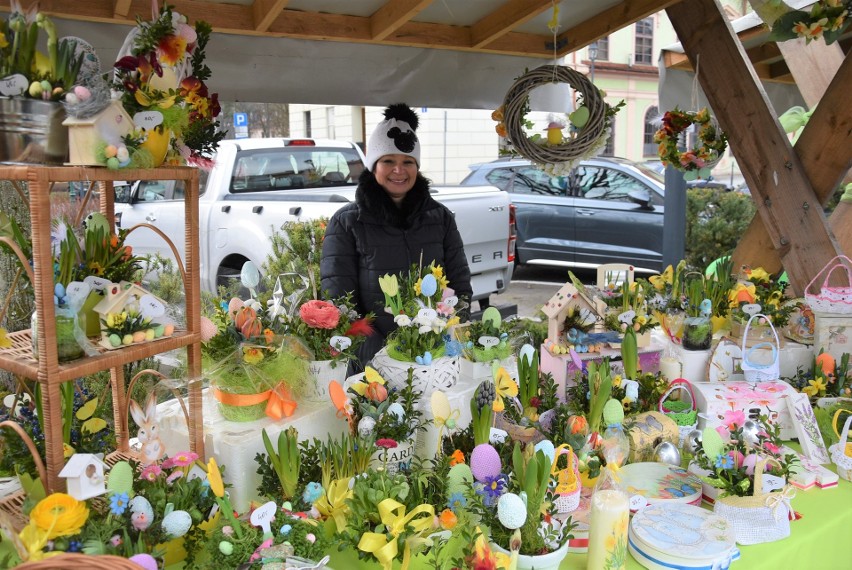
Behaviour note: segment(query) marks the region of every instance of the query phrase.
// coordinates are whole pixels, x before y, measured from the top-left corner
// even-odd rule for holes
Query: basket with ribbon
[[[562,444],[556,449],[551,471],[556,481],[554,492],[556,496],[554,504],[561,515],[572,512],[579,507],[580,498],[582,486],[580,481],[579,464],[577,456],[570,445]],[[563,468],[559,466],[562,456],[566,458]]]
[[[847,315],[852,313],[852,260],[843,255],[837,255],[810,281],[805,290],[805,298],[808,305],[815,311],[825,313],[830,313]],[[847,284],[838,286],[830,286],[829,282],[832,274],[836,269],[842,269],[846,271]],[[821,275],[825,275],[823,282],[818,292],[813,293],[812,288],[817,280]]]
[[[741,363],[744,379],[748,382],[764,382],[776,380],[780,378],[779,357],[780,342],[776,330],[770,319],[765,315],[757,313],[751,316],[748,321],[744,330],[742,344],[742,352],[743,358]],[[763,318],[771,329],[775,339],[774,344],[770,342],[761,342],[747,349],[748,330],[755,318]]]
[[[694,394],[691,383],[687,379],[679,378],[674,380],[660,398],[658,406],[659,412],[665,415],[677,423],[679,433],[681,446],[689,433],[697,428],[698,411]],[[672,399],[676,392],[680,392],[678,399]]]
[[[757,461],[754,472],[754,492],[752,496],[719,496],[714,505],[714,512],[726,518],[734,527],[737,543],[743,545],[771,542],[785,538],[790,534],[790,515],[792,511],[790,502],[795,495],[795,488],[786,483],[781,490],[774,492],[764,492],[764,471],[768,463],[781,463],[772,457]]]
[[[852,426],[852,414],[849,410],[839,409],[834,415],[832,424],[835,432],[839,436],[839,441],[830,447],[831,458],[835,465],[838,475],[847,480],[852,482],[852,441],[849,441],[850,429]],[[842,413],[848,414],[844,424],[842,430],[838,432],[838,424]]]

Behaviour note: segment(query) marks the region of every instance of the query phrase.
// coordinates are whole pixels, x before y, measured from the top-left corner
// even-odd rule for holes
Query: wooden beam
[[[114,5],[113,11],[113,15],[117,18],[127,18],[131,4],[131,0],[115,0]]]
[[[432,3],[432,0],[388,0],[387,3],[370,16],[370,26],[372,39],[376,41],[380,41],[384,39]]]
[[[263,32],[267,31],[272,23],[279,17],[290,0],[254,0],[252,6],[252,13],[255,31],[259,32]]]
[[[718,122],[730,138],[760,216],[767,230],[773,247],[781,259],[789,277],[792,289],[800,295],[809,281],[839,250],[816,198],[814,191],[802,165],[772,112],[767,97],[747,60],[744,50],[724,15],[718,0],[692,0],[670,6],[667,10],[670,20],[688,55],[693,62],[700,57],[698,77]],[[754,266],[756,260],[745,260]]]
[[[820,102],[796,143],[795,149],[815,193],[814,209],[821,210],[852,165],[852,108],[849,104],[849,87],[852,83],[852,57],[847,55],[828,86]],[[734,255],[735,262],[751,259],[760,259],[760,263],[767,271],[776,272],[781,268],[781,260],[770,246],[771,240],[762,219],[755,217],[741,239]],[[844,207],[836,210],[832,215],[830,221],[841,248],[848,255],[852,254],[852,231],[837,231],[849,214],[849,208]],[[847,225],[852,229],[852,222]]]
[[[553,4],[552,0],[511,0],[476,22],[471,28],[472,48],[481,48],[548,9],[552,9]]]
[[[776,44],[794,78],[798,88],[807,106],[811,108],[815,107],[819,102],[832,79],[844,60],[844,53],[838,44],[826,45],[824,41],[819,40],[808,43],[801,38]]]

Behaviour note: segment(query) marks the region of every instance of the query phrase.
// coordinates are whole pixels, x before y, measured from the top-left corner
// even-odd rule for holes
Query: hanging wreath
[[[503,105],[492,114],[492,118],[498,122],[496,129],[499,135],[507,138],[516,153],[530,160],[552,174],[564,174],[571,170],[576,163],[599,153],[606,146],[611,118],[624,103],[613,108],[606,103],[601,92],[582,74],[566,66],[544,65],[528,72],[517,79],[507,92]],[[579,93],[577,109],[563,121],[551,121],[546,138],[537,134],[529,138],[524,128],[533,126],[525,117],[529,110],[529,94],[533,89],[556,82],[566,83]],[[561,130],[570,124],[569,134],[565,136]]]
[[[659,143],[658,151],[661,161],[665,164],[684,172],[686,180],[709,177],[713,166],[718,162],[727,147],[727,136],[712,123],[709,111],[705,108],[696,113],[681,111],[677,107],[673,110],[666,112],[662,119],[662,127],[654,134],[654,142]],[[679,135],[692,126],[697,125],[699,145],[682,152],[678,147]]]

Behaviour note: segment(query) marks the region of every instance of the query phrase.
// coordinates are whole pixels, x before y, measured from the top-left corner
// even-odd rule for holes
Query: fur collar
[[[362,213],[368,213],[373,216],[379,221],[400,228],[410,227],[413,216],[421,211],[431,198],[429,190],[429,181],[418,172],[415,184],[407,194],[398,208],[384,189],[377,181],[372,171],[364,170],[360,176],[358,187],[356,191],[355,200]]]

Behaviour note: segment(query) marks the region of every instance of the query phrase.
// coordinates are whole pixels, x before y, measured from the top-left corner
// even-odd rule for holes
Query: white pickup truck
[[[270,235],[285,222],[330,217],[335,211],[354,198],[358,178],[364,167],[364,157],[358,145],[332,140],[275,138],[227,140],[220,143],[213,170],[202,178],[199,205],[199,226],[202,288],[209,291],[239,274],[244,263],[250,260],[260,269],[271,251]],[[470,187],[432,186],[433,196],[453,211],[463,241],[472,276],[473,297],[482,307],[488,304],[489,295],[504,291],[511,278],[514,253],[514,220],[508,195],[492,186]],[[123,229],[142,223],[152,224],[169,236],[182,236],[184,232],[183,182],[162,181],[142,180],[116,191],[116,224]],[[155,232],[141,229],[129,235],[128,242],[139,255],[158,253],[172,259],[171,250]],[[173,239],[176,248],[183,259],[183,239]]]

